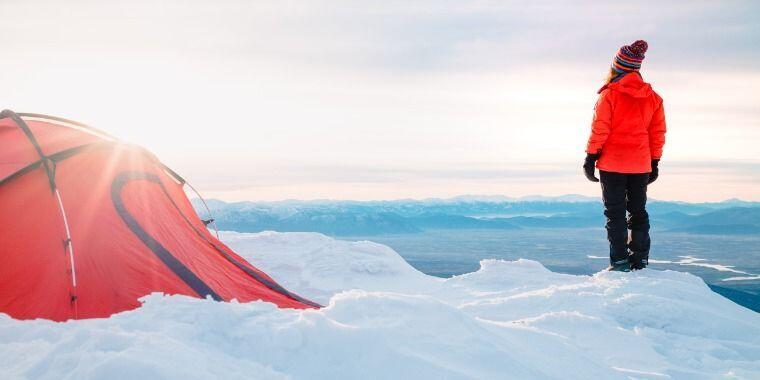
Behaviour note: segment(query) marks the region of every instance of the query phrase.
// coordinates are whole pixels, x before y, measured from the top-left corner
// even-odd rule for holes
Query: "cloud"
[[[652,60],[666,67],[747,68],[760,57],[760,29],[754,17],[760,10],[757,2],[686,2],[640,1],[635,4],[591,1],[571,2],[475,2],[435,1],[408,2],[306,1],[235,1],[215,2],[177,1],[137,1],[3,2],[0,11],[9,16],[0,27],[0,42],[17,51],[71,52],[102,56],[146,52],[156,55],[179,55],[194,59],[216,56],[242,59],[251,58],[278,61],[301,61],[309,64],[397,71],[489,69],[500,70],[506,67],[553,61],[560,65],[571,63],[589,64],[609,60],[619,46],[636,38],[650,38]]]
[[[672,162],[754,162],[759,160],[756,143],[760,137],[760,74],[754,64],[760,59],[760,31],[754,15],[760,13],[758,2],[688,2],[644,1],[633,4],[616,2],[391,1],[375,2],[339,1],[138,1],[127,2],[75,1],[64,2],[12,1],[0,3],[0,13],[8,15],[0,26],[0,42],[7,51],[0,76],[3,106],[21,111],[49,113],[84,121],[147,147],[202,188],[214,191],[244,190],[260,186],[288,187],[267,190],[267,198],[290,192],[308,196],[310,189],[360,197],[424,196],[436,191],[546,193],[576,193],[586,184],[574,179],[587,134],[596,90],[616,48],[637,38],[648,38],[651,47],[644,65],[644,75],[665,98],[669,128],[665,167]],[[673,188],[684,192],[690,176],[723,171],[731,178],[730,197],[760,191],[751,170],[687,165]],[[695,197],[721,197],[713,187],[697,190]]]

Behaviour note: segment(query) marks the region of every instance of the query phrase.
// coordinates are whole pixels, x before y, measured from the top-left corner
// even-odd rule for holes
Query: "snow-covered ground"
[[[445,280],[427,276],[412,268],[390,248],[370,242],[346,242],[311,233],[224,234],[221,239],[288,288],[327,306],[323,309],[303,311],[279,309],[268,303],[223,303],[178,296],[148,295],[142,308],[105,319],[57,323],[41,320],[20,322],[0,314],[0,378],[103,379],[208,378],[240,379],[399,378],[409,379],[468,378],[645,379],[760,378],[760,314],[741,307],[712,292],[699,278],[682,272],[645,270],[634,273],[600,273],[590,277],[553,273],[534,261],[483,261],[479,271]]]

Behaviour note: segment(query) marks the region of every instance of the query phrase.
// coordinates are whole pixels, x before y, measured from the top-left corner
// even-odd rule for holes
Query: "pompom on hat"
[[[642,62],[645,57],[645,54],[648,48],[647,42],[643,40],[638,40],[630,45],[625,45],[620,48],[616,55],[611,68],[619,74],[639,71]]]

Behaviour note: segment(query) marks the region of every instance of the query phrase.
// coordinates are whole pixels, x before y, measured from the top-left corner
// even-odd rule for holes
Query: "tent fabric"
[[[264,300],[285,308],[315,308],[320,306],[286,290],[265,273],[253,266],[213,236],[195,212],[183,189],[184,181],[143,148],[126,144],[53,120],[23,117],[15,120],[5,111],[0,117],[0,157],[0,311],[18,319],[44,318],[59,321],[74,319],[104,317],[140,306],[139,298],[153,292],[211,298],[222,301],[236,299],[241,302]],[[42,158],[19,123],[27,125],[42,154]]]

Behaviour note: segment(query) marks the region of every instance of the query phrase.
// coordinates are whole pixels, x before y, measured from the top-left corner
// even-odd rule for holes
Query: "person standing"
[[[659,173],[658,167],[665,142],[666,126],[662,99],[642,77],[640,71],[648,46],[647,42],[639,39],[630,45],[622,46],[617,53],[604,86],[598,91],[599,97],[596,103],[591,132],[586,149],[587,154],[583,167],[585,175],[591,182],[601,182],[602,196],[605,210],[607,234],[610,252],[610,265],[607,270],[622,271],[638,270],[647,267],[651,242],[649,233],[650,223],[646,209],[647,186],[657,180]],[[599,168],[599,179],[595,175],[595,168]]]

